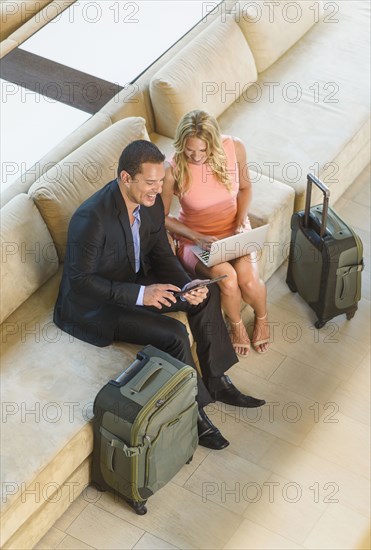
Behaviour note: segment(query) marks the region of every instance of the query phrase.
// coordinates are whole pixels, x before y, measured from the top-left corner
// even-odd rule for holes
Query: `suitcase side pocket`
[[[335,304],[338,309],[344,309],[350,307],[358,302],[361,296],[361,272],[363,269],[363,262],[362,264],[346,266],[338,268],[336,272],[337,279],[336,283]]]
[[[101,470],[104,481],[110,486],[122,494],[130,498],[135,498],[133,492],[135,485],[135,480],[133,483],[131,472],[132,464],[132,460],[139,455],[143,453],[145,449],[145,445],[140,445],[135,447],[131,447],[115,435],[104,428],[100,426],[101,441],[100,458]]]
[[[193,454],[197,447],[198,442],[197,425],[197,403],[193,403],[189,407],[172,419],[162,425],[156,437],[151,443],[147,451],[145,468],[146,474],[145,487],[153,493],[165,485],[180,469]]]

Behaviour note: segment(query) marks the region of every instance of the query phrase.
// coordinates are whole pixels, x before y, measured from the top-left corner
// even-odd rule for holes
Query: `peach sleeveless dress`
[[[188,164],[191,177],[191,184],[189,190],[180,200],[181,209],[178,217],[179,221],[201,234],[223,238],[234,234],[237,209],[237,196],[239,188],[239,171],[233,139],[229,136],[222,136],[222,143],[227,159],[227,167],[232,183],[231,193],[215,176],[207,163],[200,165]],[[193,242],[181,236],[176,236],[179,244],[177,254],[185,269],[195,275],[195,266],[199,260],[192,251]],[[251,226],[247,217],[244,226],[245,231],[251,230]],[[174,159],[169,162],[174,167]]]

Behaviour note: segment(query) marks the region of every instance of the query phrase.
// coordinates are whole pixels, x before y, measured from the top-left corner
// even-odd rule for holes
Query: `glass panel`
[[[122,85],[132,81],[136,77],[203,17],[206,3],[201,0],[151,1],[142,1],[106,1],[102,2],[78,1],[25,42],[20,48],[108,81]]]
[[[12,83],[0,79],[1,137],[0,148],[1,162],[1,187],[2,191],[24,172],[41,158],[64,138],[91,116],[87,113],[61,103]]]

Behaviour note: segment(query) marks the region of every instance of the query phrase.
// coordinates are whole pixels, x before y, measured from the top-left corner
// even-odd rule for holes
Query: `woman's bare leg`
[[[267,340],[269,339],[269,329],[267,312],[266,289],[264,282],[260,279],[259,274],[258,264],[256,259],[256,255],[249,255],[233,261],[233,266],[237,274],[239,287],[244,301],[252,307],[255,313],[254,330],[253,329],[252,343]],[[263,353],[267,351],[269,346],[269,341],[255,345],[258,352]]]
[[[204,277],[211,278],[226,274],[227,278],[217,283],[220,289],[221,305],[224,312],[227,316],[230,322],[231,332],[231,338],[233,346],[237,354],[244,356],[248,354],[250,347],[250,341],[245,327],[242,321],[240,312],[241,302],[241,292],[238,283],[237,274],[233,266],[228,262],[223,263],[213,267],[208,268],[199,261],[196,266],[196,273]]]

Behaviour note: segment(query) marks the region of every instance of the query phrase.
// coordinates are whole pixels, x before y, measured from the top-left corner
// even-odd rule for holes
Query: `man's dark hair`
[[[129,173],[132,178],[137,174],[141,172],[141,165],[144,163],[150,163],[159,164],[165,161],[165,157],[158,148],[157,146],[150,142],[145,140],[137,140],[130,143],[122,152],[118,164],[118,178],[120,177],[120,173],[124,170]]]

